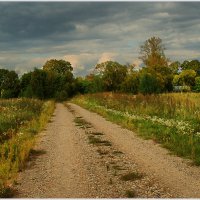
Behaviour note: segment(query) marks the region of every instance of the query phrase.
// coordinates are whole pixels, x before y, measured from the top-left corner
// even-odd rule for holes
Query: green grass
[[[148,95],[131,95],[115,93],[100,93],[96,94],[89,94],[75,97],[72,102],[84,107],[89,110],[94,111],[107,118],[107,119],[133,131],[145,139],[152,139],[156,142],[162,144],[162,146],[168,149],[175,154],[182,157],[191,159],[195,165],[200,165],[200,106],[199,102],[200,98],[200,94],[194,93],[174,94]]]
[[[10,100],[0,100],[0,110],[5,112],[0,112],[0,122],[3,122],[1,128],[0,162],[0,197],[9,197],[12,193],[12,185],[15,181],[17,177],[17,173],[25,167],[25,163],[29,156],[30,151],[34,145],[36,139],[35,135],[44,128],[54,110],[54,101],[43,101],[31,99],[12,99]]]

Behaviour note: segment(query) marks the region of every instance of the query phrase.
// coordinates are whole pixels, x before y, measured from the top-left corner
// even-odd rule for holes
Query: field
[[[191,159],[195,165],[200,165],[200,107],[199,103],[200,95],[196,93],[176,93],[156,95],[131,95],[116,93],[100,93],[96,94],[91,94],[78,96],[71,101],[93,111],[94,111],[102,115],[108,119],[134,131],[139,135],[146,139],[152,139],[156,142],[161,144],[175,154],[182,157]]]
[[[12,194],[10,189],[16,177],[18,171],[23,169],[25,162],[34,143],[34,137],[44,126],[46,124],[54,109],[54,102],[50,101],[43,101],[31,99],[26,99],[21,99],[0,100],[0,197],[8,197]]]

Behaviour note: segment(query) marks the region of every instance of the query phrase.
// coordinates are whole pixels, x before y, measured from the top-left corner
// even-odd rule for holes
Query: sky
[[[43,66],[47,60],[54,59],[63,59],[69,61],[72,65],[75,76],[83,76],[92,72],[96,64],[110,60],[116,61],[122,64],[133,63],[140,67],[142,62],[138,59],[139,55],[140,47],[146,40],[153,36],[160,37],[166,48],[165,55],[172,61],[180,61],[196,59],[200,60],[200,2],[0,2],[0,68],[5,68],[11,70],[15,70],[18,74],[22,74]]]

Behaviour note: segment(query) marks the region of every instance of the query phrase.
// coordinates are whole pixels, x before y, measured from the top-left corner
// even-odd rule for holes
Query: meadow
[[[184,158],[191,159],[193,164],[200,165],[200,103],[199,105],[200,94],[196,93],[172,93],[152,95],[144,95],[140,94],[136,95],[131,95],[120,93],[98,93],[94,94],[80,95],[72,99],[72,102],[100,114],[108,119],[133,131],[145,139],[151,139],[168,149],[173,153]]]
[[[48,121],[54,109],[54,101],[44,101],[33,99],[20,98],[18,99],[0,100],[0,197],[8,197],[12,196],[12,186],[15,181],[17,176],[17,172],[21,170],[25,167],[25,163],[34,144],[36,134],[43,129],[45,125]]]

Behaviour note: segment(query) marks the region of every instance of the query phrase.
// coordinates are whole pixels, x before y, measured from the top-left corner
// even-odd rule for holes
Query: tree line
[[[165,56],[164,52],[165,48],[160,37],[152,37],[147,40],[144,43],[140,48],[140,58],[143,62],[144,65],[139,71],[134,64],[129,64],[123,65],[114,61],[107,61],[96,65],[92,73],[84,77],[79,77],[75,78],[72,73],[73,69],[70,62],[62,60],[51,59],[47,61],[41,69],[36,68],[32,71],[24,74],[19,78],[17,73],[14,71],[10,71],[6,69],[0,69],[0,98],[10,98],[23,97],[45,99],[54,98],[58,100],[64,100],[78,93],[84,94],[85,93],[91,93],[107,91],[122,92],[135,94],[140,93],[147,94],[177,91],[200,91],[200,62],[197,60],[190,60],[192,61],[185,60],[182,64],[178,61],[172,62]]]

